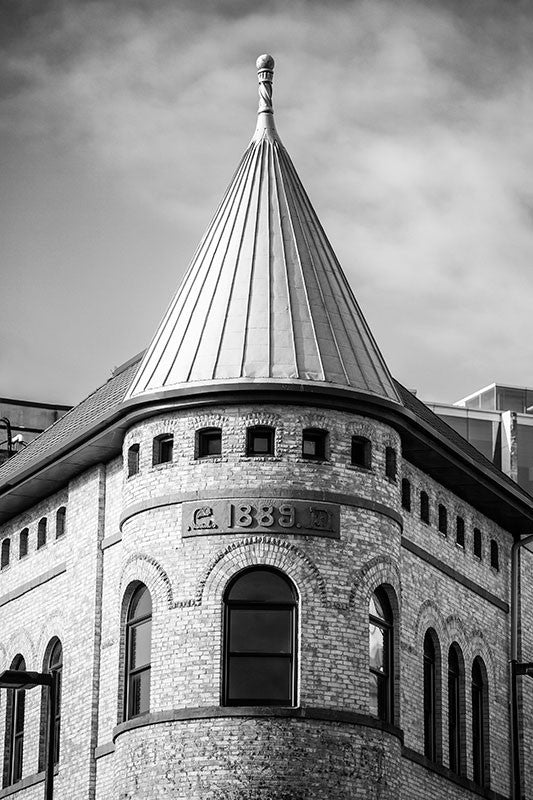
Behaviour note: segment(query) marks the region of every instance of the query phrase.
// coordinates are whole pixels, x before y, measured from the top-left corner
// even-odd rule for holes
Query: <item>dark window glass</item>
[[[424,643],[423,668],[424,688],[424,752],[426,757],[433,761],[437,761],[437,703],[436,680],[436,652],[431,633],[428,631],[425,636]]]
[[[25,689],[8,689],[7,694],[4,763],[3,787],[11,786],[21,780],[23,764],[24,730],[25,710]],[[11,669],[24,671],[26,667],[23,656],[18,655],[11,664]]]
[[[420,491],[420,518],[424,523],[429,524],[430,520],[429,505],[429,499],[428,494],[424,491]]]
[[[210,456],[216,456],[221,455],[222,443],[222,432],[220,428],[205,428],[197,432],[197,453],[199,458]]]
[[[369,611],[369,705],[371,714],[392,723],[393,715],[392,690],[392,667],[393,663],[392,644],[392,613],[386,593],[379,587],[371,597]]]
[[[4,569],[8,567],[10,562],[10,539],[3,539],[1,547],[1,555],[0,568]]]
[[[351,446],[351,461],[352,465],[368,469],[371,469],[371,443],[369,439],[359,436],[353,436]]]
[[[153,465],[172,462],[173,458],[173,446],[174,438],[172,434],[165,434],[155,438],[153,441]]]
[[[385,473],[387,478],[392,481],[396,481],[397,469],[397,458],[396,449],[387,446],[385,456]]]
[[[490,557],[491,567],[499,571],[499,551],[498,544],[495,540],[491,540],[490,545]]]
[[[239,575],[230,585],[225,595],[224,673],[224,704],[229,705],[267,704],[272,705],[294,705],[296,693],[295,679],[296,623],[297,603],[294,588],[290,582],[282,573],[266,568],[254,568]]]
[[[447,535],[448,529],[448,519],[447,510],[445,506],[439,503],[438,510],[438,527],[439,531],[445,535]]]
[[[468,417],[468,441],[487,458],[492,461],[493,457],[493,424],[492,420],[481,420],[475,419]]]
[[[255,426],[247,429],[247,456],[269,456],[274,455],[274,428],[265,426]]]
[[[464,676],[462,666],[462,659],[459,658],[458,648],[455,644],[450,647],[448,657],[448,728],[449,750],[449,765],[451,770],[457,774],[464,774],[463,757],[463,736],[464,714]]]
[[[152,606],[149,591],[144,585],[140,585],[135,591],[130,602],[127,615],[126,630],[125,702],[125,719],[130,719],[149,712],[150,696],[151,639]]]
[[[140,445],[137,443],[130,446],[128,450],[127,459],[128,477],[134,476],[139,473],[140,463]]]
[[[464,548],[465,544],[465,525],[464,520],[461,516],[457,516],[456,521],[456,544]]]
[[[19,545],[19,558],[23,558],[23,557],[27,556],[28,552],[29,536],[29,528],[25,528],[20,532]]]
[[[516,426],[517,446],[516,451],[518,463],[518,481],[519,485],[531,494],[533,494],[533,469],[531,468],[533,464],[533,426],[522,424],[519,420]]]
[[[488,785],[487,774],[487,728],[488,724],[487,705],[487,687],[482,666],[481,659],[475,658],[472,668],[472,736],[473,758],[473,778],[475,783],[482,786]]]
[[[56,538],[60,538],[65,535],[66,527],[66,507],[60,507],[56,513]]]
[[[476,557],[480,559],[482,558],[482,543],[481,532],[478,528],[474,528],[473,535],[473,552]]]
[[[403,477],[402,482],[402,507],[407,511],[411,511],[411,485],[409,480]]]
[[[53,675],[55,683],[55,705],[53,713],[54,719],[54,764],[59,762],[61,724],[61,704],[63,656],[61,643],[56,637],[48,646],[43,666],[43,672],[49,672]],[[41,731],[39,757],[39,771],[45,770],[48,747],[48,715],[49,695],[47,690],[43,690],[41,704]]]
[[[38,549],[46,545],[47,537],[47,519],[43,518],[38,522],[37,539],[37,547]]]
[[[302,454],[303,458],[314,459],[326,459],[326,448],[327,432],[322,430],[312,429],[307,429],[303,431],[302,440]]]

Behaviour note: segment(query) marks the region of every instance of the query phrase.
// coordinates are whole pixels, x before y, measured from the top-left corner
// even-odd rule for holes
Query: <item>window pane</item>
[[[303,443],[303,454],[309,456],[315,456],[317,451],[317,443],[314,439],[304,438]]]
[[[150,690],[150,670],[147,669],[130,677],[129,707],[130,711],[129,715],[130,717],[145,713],[149,711]]]
[[[152,611],[152,607],[150,593],[146,588],[138,589],[134,596],[129,610],[128,619],[131,620],[150,615]]]
[[[228,699],[234,702],[240,699],[251,701],[285,702],[290,703],[292,699],[291,674],[291,663],[289,658],[277,657],[234,657],[229,657],[229,676]]]
[[[374,716],[378,716],[378,676],[373,673],[369,673],[369,703],[370,713]]]
[[[251,609],[232,609],[230,620],[230,640],[229,647],[231,652],[254,652],[291,653],[291,610]]]
[[[238,578],[230,590],[228,597],[229,601],[245,600],[251,602],[294,602],[294,597],[290,587],[286,581],[280,576],[273,572],[266,570],[253,570],[244,574],[242,577]]]
[[[130,658],[129,663],[130,669],[135,669],[139,667],[150,663],[151,627],[151,620],[146,621],[130,629]]]
[[[205,444],[206,454],[211,455],[217,455],[221,454],[221,438],[220,434],[212,434],[207,437]]]
[[[377,670],[383,671],[384,665],[384,658],[385,638],[384,631],[379,627],[370,623],[369,628],[369,659],[370,667]]]

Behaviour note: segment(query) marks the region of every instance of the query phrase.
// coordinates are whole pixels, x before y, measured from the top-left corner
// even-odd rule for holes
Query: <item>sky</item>
[[[0,0],[0,396],[73,405],[109,378],[112,370],[147,346],[254,131],[257,102],[256,57],[268,51],[275,57],[274,98],[276,125],[393,375],[423,399],[450,403],[494,381],[532,387],[533,339],[533,3],[528,0],[338,0],[334,1],[176,0],[81,2],[74,0]]]

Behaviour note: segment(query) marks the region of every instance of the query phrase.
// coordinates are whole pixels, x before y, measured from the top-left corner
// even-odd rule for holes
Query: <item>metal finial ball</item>
[[[256,62],[256,66],[258,71],[263,70],[268,70],[273,71],[275,63],[274,58],[268,54],[264,54],[259,56]]]

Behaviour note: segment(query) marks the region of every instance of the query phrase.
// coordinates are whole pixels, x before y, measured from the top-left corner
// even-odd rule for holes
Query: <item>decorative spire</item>
[[[259,90],[259,101],[258,114],[265,113],[273,113],[272,100],[272,89],[274,65],[275,65],[274,58],[268,54],[263,54],[257,58],[256,66],[258,71]]]

